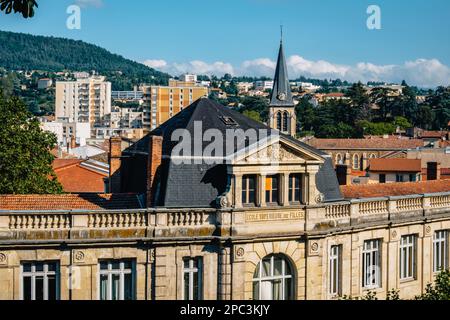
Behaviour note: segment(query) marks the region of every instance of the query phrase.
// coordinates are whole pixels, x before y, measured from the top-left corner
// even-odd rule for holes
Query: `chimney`
[[[351,169],[349,166],[345,165],[337,165],[336,168],[336,172],[338,180],[339,185],[351,185]]]
[[[428,181],[435,180],[440,180],[441,172],[440,164],[436,162],[427,162],[427,179]]]
[[[70,144],[70,148],[72,149],[76,148],[76,140],[74,136],[72,135],[71,135],[70,139],[71,137]]]
[[[157,197],[157,190],[156,185],[157,177],[162,161],[162,151],[163,137],[159,136],[149,136],[150,139],[149,144],[149,150],[147,170],[147,207],[151,207],[155,205],[155,200]]]
[[[109,169],[109,193],[121,193],[121,156],[122,156],[121,143],[122,141],[120,137],[111,137],[110,140],[109,164],[110,168]]]

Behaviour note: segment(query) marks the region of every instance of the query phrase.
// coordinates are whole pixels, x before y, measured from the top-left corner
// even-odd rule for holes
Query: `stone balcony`
[[[82,211],[0,211],[0,243],[6,244],[23,243],[70,243],[146,241],[172,241],[241,238],[292,236],[297,237],[303,234],[313,234],[329,233],[337,230],[374,225],[385,225],[415,221],[428,221],[450,216],[450,192],[441,193],[344,201],[313,206],[263,207],[236,209],[153,209]]]

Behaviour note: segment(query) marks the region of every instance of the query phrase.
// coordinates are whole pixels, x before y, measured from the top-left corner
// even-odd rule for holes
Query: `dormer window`
[[[266,183],[265,188],[266,188],[265,192],[266,202],[268,204],[278,204],[279,200],[279,176],[277,175],[273,175],[271,176],[267,176],[266,179]]]
[[[242,179],[242,204],[245,205],[256,205],[256,175],[244,175]]]

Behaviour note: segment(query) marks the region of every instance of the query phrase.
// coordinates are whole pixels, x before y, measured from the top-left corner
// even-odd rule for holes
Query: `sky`
[[[450,84],[450,0],[444,0],[216,0],[52,0],[37,0],[39,7],[34,18],[26,20],[19,15],[0,15],[0,30],[68,38],[86,41],[175,76],[187,72],[199,74],[265,76],[273,76],[280,37],[280,25],[283,24],[283,40],[291,79],[301,76],[324,79],[337,78],[353,81],[375,81],[398,82],[405,80],[410,84],[425,87]],[[74,4],[81,9],[80,29],[67,29],[68,7]],[[373,17],[373,11],[367,12],[369,5],[376,5],[380,10],[380,29],[368,29],[367,20]]]

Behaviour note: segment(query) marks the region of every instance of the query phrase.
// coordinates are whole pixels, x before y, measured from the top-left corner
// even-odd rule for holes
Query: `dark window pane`
[[[255,203],[255,191],[251,191],[250,190],[249,195],[248,203],[253,204]]]
[[[107,300],[108,280],[108,276],[106,275],[101,275],[100,280],[100,300]]]
[[[184,273],[184,299],[186,300],[190,300],[189,291],[189,273]]]
[[[108,268],[108,263],[104,261],[100,263],[100,269],[103,270],[107,270]]]
[[[57,299],[56,295],[57,289],[56,280],[56,276],[54,275],[49,275],[48,278],[48,300],[55,300]]]
[[[42,263],[36,263],[35,266],[37,272],[42,272],[44,269],[44,264]]]
[[[257,282],[253,282],[253,300],[259,300],[259,281],[255,281]]]
[[[255,180],[254,176],[250,176],[249,178],[248,176],[249,182],[249,189],[255,189]]]
[[[196,273],[193,273],[193,300],[199,300],[199,279],[198,272],[194,272]]]
[[[56,271],[56,263],[49,263],[48,266],[48,271]]]
[[[112,274],[112,293],[111,300],[119,300],[120,298],[119,292],[120,286],[120,277],[117,273],[117,275]]]
[[[35,279],[35,300],[43,300],[44,298],[44,280],[42,276],[36,276]]]
[[[33,264],[29,263],[25,263],[24,265],[23,263],[23,271],[26,272],[31,272],[31,265]]]
[[[132,262],[130,261],[124,261],[124,269],[131,269],[132,267]]]
[[[132,300],[134,299],[133,284],[133,279],[132,274],[126,274],[124,277],[124,299],[127,300]]]
[[[31,277],[24,277],[23,280],[23,299],[26,300],[31,300]]]
[[[120,263],[119,261],[116,261],[112,262],[112,269],[115,270],[119,270],[120,268]]]

